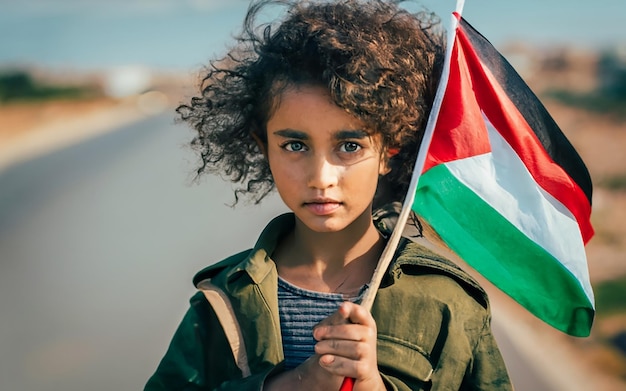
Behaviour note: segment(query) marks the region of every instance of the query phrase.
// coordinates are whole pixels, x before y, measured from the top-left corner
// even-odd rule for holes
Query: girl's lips
[[[310,202],[303,204],[307,209],[314,214],[321,216],[330,214],[337,210],[341,206],[341,202],[331,201],[325,201],[323,202]]]

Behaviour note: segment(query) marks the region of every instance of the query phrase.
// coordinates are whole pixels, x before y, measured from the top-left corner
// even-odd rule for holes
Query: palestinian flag
[[[458,22],[447,68],[441,82],[447,82],[435,119],[428,122],[432,138],[429,145],[417,187],[412,209],[428,221],[451,249],[492,283],[542,320],[560,330],[574,336],[589,336],[594,314],[594,299],[590,283],[584,245],[594,234],[590,222],[592,187],[589,174],[583,162],[539,100],[510,65],[486,39],[455,13]]]

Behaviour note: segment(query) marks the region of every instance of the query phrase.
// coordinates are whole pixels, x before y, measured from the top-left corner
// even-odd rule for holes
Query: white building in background
[[[157,75],[152,72],[149,68],[141,66],[124,66],[110,69],[104,73],[102,84],[103,91],[108,96],[117,99],[122,99],[127,98],[136,99],[137,108],[142,112],[146,114],[155,114],[165,110],[169,103],[167,95],[161,91],[155,90],[155,86],[159,81]]]
[[[111,68],[103,75],[103,90],[106,95],[115,98],[122,98],[141,94],[147,91],[151,88],[153,81],[153,75],[150,69],[146,67],[133,65]]]

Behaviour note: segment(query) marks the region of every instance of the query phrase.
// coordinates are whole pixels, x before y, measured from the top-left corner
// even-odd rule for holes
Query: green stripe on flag
[[[542,320],[560,330],[574,336],[589,336],[594,314],[593,306],[577,278],[555,258],[521,232],[507,220],[452,175],[446,166],[442,164],[429,170],[421,176],[413,207],[414,211],[424,218],[458,255],[492,283]]]

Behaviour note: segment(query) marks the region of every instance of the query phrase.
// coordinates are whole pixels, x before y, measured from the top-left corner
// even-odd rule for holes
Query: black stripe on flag
[[[538,98],[504,57],[492,46],[490,42],[461,17],[459,26],[460,26],[470,41],[482,63],[489,68],[491,72],[532,129],[549,155],[578,185],[586,196],[591,206],[592,194],[592,182],[588,171],[582,159]]]

